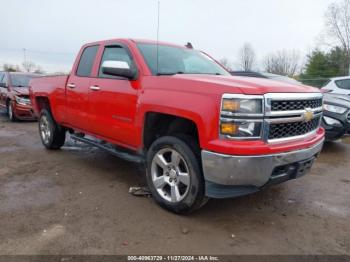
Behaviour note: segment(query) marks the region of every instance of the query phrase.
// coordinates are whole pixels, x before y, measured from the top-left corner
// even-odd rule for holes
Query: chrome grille
[[[307,122],[297,122],[285,123],[271,124],[269,130],[269,134],[268,138],[269,140],[274,139],[286,138],[291,137],[304,135],[313,131],[316,130],[319,126],[320,121],[321,117],[317,117]]]
[[[271,101],[271,111],[285,111],[302,110],[306,108],[317,108],[322,107],[322,98],[318,98],[320,99],[298,100],[285,100]]]
[[[306,136],[316,131],[320,125],[322,114],[323,96],[319,93],[271,93],[265,95],[265,120],[266,124],[265,135],[265,139],[269,142],[276,142],[290,140],[304,136]]]

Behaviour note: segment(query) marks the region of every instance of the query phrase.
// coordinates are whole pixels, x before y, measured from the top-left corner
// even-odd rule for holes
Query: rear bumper
[[[204,176],[206,183],[206,195],[210,197],[217,198],[234,197],[255,192],[266,185],[278,183],[304,175],[310,169],[314,159],[322,149],[324,139],[322,141],[308,148],[289,152],[267,155],[242,156],[226,155],[203,150],[202,153],[202,160]]]

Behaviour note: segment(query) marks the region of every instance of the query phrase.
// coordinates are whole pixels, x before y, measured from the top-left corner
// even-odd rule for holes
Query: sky
[[[328,5],[335,0],[175,0],[160,0],[160,17],[159,40],[183,45],[190,41],[195,48],[205,51],[217,59],[228,58],[235,66],[240,48],[246,42],[251,43],[260,62],[269,53],[282,49],[299,51],[304,55],[315,47],[319,45],[319,37],[324,25],[324,14]],[[132,38],[157,39],[157,12],[158,0],[0,0],[1,13],[0,20],[1,29],[0,38],[0,65],[4,63],[21,64],[24,59],[32,61],[48,72],[63,71],[69,70],[81,45],[89,42],[114,38]]]

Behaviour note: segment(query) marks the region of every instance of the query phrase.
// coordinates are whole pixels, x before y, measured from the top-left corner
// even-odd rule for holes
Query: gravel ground
[[[350,254],[350,139],[326,144],[311,173],[300,179],[288,182],[247,197],[223,200],[212,200],[200,210],[188,216],[177,216],[162,209],[153,202],[152,198],[131,196],[128,192],[130,186],[144,185],[143,171],[133,164],[123,161],[97,149],[68,141],[63,149],[58,151],[47,151],[42,147],[35,122],[9,123],[3,114],[0,119],[0,254],[166,254]]]

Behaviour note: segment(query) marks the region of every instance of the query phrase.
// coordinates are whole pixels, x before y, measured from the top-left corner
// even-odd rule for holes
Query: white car
[[[341,94],[350,95],[350,76],[345,76],[347,77],[343,77],[331,78],[330,81],[326,86],[322,87],[322,90],[327,90],[331,91],[331,93]]]

